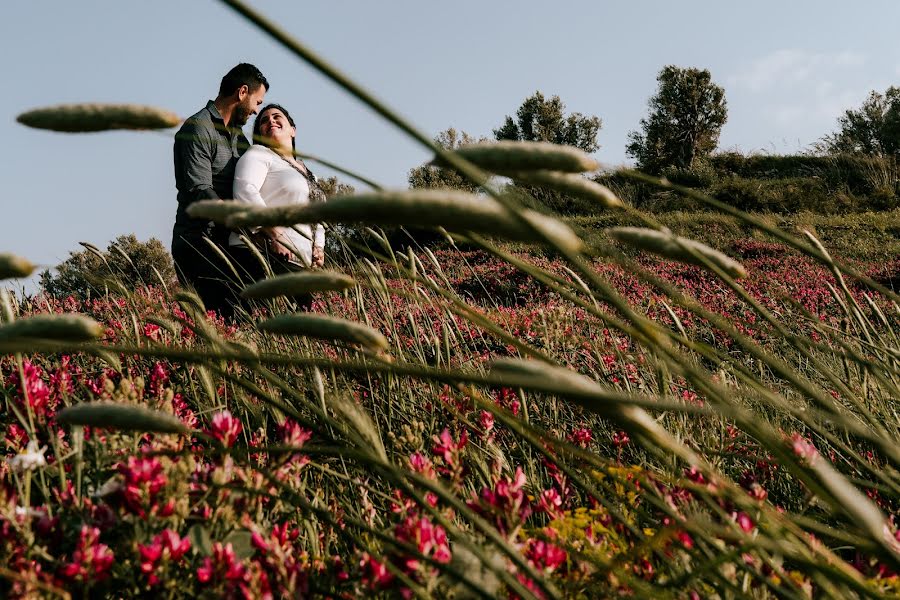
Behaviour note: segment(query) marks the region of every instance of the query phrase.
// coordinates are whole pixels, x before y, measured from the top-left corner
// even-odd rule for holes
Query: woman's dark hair
[[[287,119],[291,127],[296,127],[294,121],[287,110],[282,106],[278,104],[272,103],[260,110],[254,122],[253,131],[253,139],[254,143],[258,143],[261,138],[261,120],[266,111],[273,109],[277,109],[282,112]],[[296,140],[294,136],[292,139],[292,148],[296,150]]]
[[[247,85],[250,92],[255,92],[261,84],[269,91],[269,83],[259,69],[253,65],[248,63],[240,63],[231,69],[223,78],[220,85],[219,96],[225,97],[231,95],[243,85]]]

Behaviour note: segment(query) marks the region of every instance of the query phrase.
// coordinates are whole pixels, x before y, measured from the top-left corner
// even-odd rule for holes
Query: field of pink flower
[[[661,358],[664,350],[630,336],[612,297],[581,292],[576,277],[561,261],[513,251],[507,263],[483,250],[444,248],[347,265],[359,287],[317,295],[312,311],[364,322],[387,337],[387,349],[260,332],[250,321],[234,327],[200,311],[191,296],[150,287],[86,300],[38,296],[7,303],[5,321],[49,314],[83,313],[103,325],[102,339],[80,347],[36,339],[0,359],[3,402],[0,421],[5,459],[0,466],[0,592],[3,597],[184,597],[239,598],[398,596],[409,597],[592,597],[660,595],[682,598],[743,597],[878,596],[898,591],[897,561],[856,521],[833,503],[857,498],[818,479],[826,463],[884,515],[884,545],[894,543],[898,493],[894,459],[882,436],[896,430],[893,303],[850,282],[843,286],[828,269],[775,243],[741,240],[730,249],[746,266],[745,297],[702,268],[659,259],[619,255],[595,259],[591,266],[631,307],[685,342],[683,371]],[[598,390],[546,385],[556,374],[503,379],[502,358],[531,357],[569,368],[599,385]],[[131,412],[86,425],[64,416],[66,407],[104,401],[158,412],[137,424]],[[277,301],[261,307],[254,320],[285,310]],[[692,369],[709,374],[714,387],[702,388]],[[163,434],[166,414],[182,431]],[[858,264],[879,276],[890,267]],[[544,272],[557,287],[537,281]]]
[[[833,257],[812,233],[794,236],[771,216],[749,215],[691,189],[625,169],[616,176],[689,197],[748,235],[724,240],[690,213],[679,216],[692,233],[677,237],[659,216],[634,210],[588,174],[601,170],[596,160],[575,148],[544,142],[485,142],[448,150],[242,1],[225,3],[283,47],[426,148],[480,191],[390,190],[335,164],[372,190],[311,205],[258,208],[237,202],[193,202],[187,213],[235,228],[315,223],[368,229],[331,229],[344,245],[329,253],[331,273],[316,271],[271,278],[242,290],[261,301],[235,325],[209,313],[191,291],[104,281],[91,298],[15,297],[0,288],[0,444],[0,597],[353,598],[362,596],[415,598],[879,598],[900,596],[900,411],[897,255],[862,251],[875,233],[891,241],[897,228],[879,214],[853,217],[860,225]],[[24,125],[68,133],[171,128],[181,120],[169,111],[138,105],[80,104],[33,110],[18,116]],[[526,209],[522,189],[498,183],[502,178],[579,197],[597,206],[597,221],[581,222]],[[393,248],[377,226],[443,229],[449,240],[438,247]],[[28,276],[35,265],[0,252],[0,280]],[[289,298],[315,290],[312,312],[298,313]]]

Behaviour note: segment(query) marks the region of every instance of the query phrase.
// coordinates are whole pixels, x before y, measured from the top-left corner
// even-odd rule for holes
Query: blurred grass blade
[[[524,171],[556,171],[568,173],[590,172],[600,168],[600,164],[583,151],[575,147],[555,144],[548,142],[518,141],[503,140],[462,146],[456,149],[454,153],[482,169],[503,175]],[[436,159],[432,162],[438,166],[446,166],[441,160]]]
[[[254,210],[254,207],[244,202],[228,200],[202,200],[190,204],[186,210],[187,214],[193,218],[204,219],[208,219],[218,223],[225,223],[229,216],[241,213]]]
[[[245,298],[256,299],[266,299],[284,296],[289,296],[328,291],[338,291],[351,288],[356,285],[355,279],[342,273],[330,271],[289,273],[258,281],[244,288],[240,295]]]
[[[442,227],[451,231],[473,231],[514,240],[539,243],[544,240],[493,199],[457,191],[443,190],[415,189],[411,190],[369,193],[335,198],[325,203],[276,207],[236,213],[227,218],[226,223],[231,228],[251,226],[287,226],[299,223],[364,223],[368,225],[387,225],[413,227]],[[526,209],[521,216],[556,244],[576,253],[583,248],[583,242],[568,226],[557,220]]]
[[[67,104],[31,110],[21,114],[17,118],[18,122],[29,127],[69,133],[94,132],[121,129],[139,130],[150,129],[164,129],[174,127],[182,121],[175,113],[154,107],[131,104],[113,104],[85,103],[83,104]]]
[[[20,278],[30,276],[37,267],[26,259],[10,253],[0,253],[0,280],[12,278]]]
[[[377,427],[371,417],[365,409],[348,396],[341,394],[333,394],[326,397],[328,404],[345,424],[359,437],[363,445],[363,450],[372,452],[383,462],[388,463],[388,458],[382,440]]]
[[[186,434],[191,431],[176,417],[170,414],[135,405],[112,402],[87,402],[68,407],[60,411],[56,417],[61,424],[98,427],[112,429],[159,433],[173,433]]]
[[[669,259],[705,267],[702,261],[681,246],[687,247],[701,255],[733,278],[742,278],[747,276],[747,272],[742,264],[721,252],[697,241],[676,236],[669,232],[663,232],[647,228],[631,227],[614,227],[606,230],[609,235],[619,241],[634,248],[650,252]]]
[[[598,383],[569,369],[532,360],[510,359],[497,359],[490,364],[490,373],[505,381],[504,385],[534,390],[572,400],[589,411],[617,422],[622,426],[643,437],[646,441],[663,450],[678,456],[692,466],[702,463],[693,451],[677,440],[648,413],[643,408],[615,401],[619,393],[609,391]]]
[[[390,346],[384,335],[369,326],[356,322],[340,318],[310,313],[295,313],[288,315],[283,315],[269,319],[258,324],[259,329],[266,332],[290,335],[298,335],[320,339],[358,344],[373,350],[387,350]]]
[[[55,314],[53,315],[37,315],[17,320],[0,326],[0,340],[11,340],[23,338],[36,338],[75,342],[81,342],[99,339],[104,333],[104,328],[98,323],[87,316],[73,314],[61,315]]]
[[[625,205],[609,188],[579,174],[565,173],[546,170],[535,170],[510,173],[509,177],[518,182],[550,188],[578,198],[597,203],[604,208],[609,209],[621,208]]]
[[[91,348],[84,350],[89,354],[93,355],[107,363],[115,372],[122,372],[122,365],[120,360],[116,354],[101,348]]]

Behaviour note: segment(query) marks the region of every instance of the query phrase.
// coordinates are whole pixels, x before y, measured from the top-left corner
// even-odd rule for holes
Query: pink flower
[[[232,416],[229,410],[225,410],[217,413],[213,416],[210,427],[206,432],[213,437],[219,440],[226,448],[230,448],[234,444],[242,430],[242,426],[240,421]]]
[[[160,461],[156,458],[143,458],[129,457],[126,463],[118,465],[118,470],[124,477],[123,495],[126,507],[133,513],[143,517],[149,512],[153,513],[158,512],[159,508],[156,503],[157,497],[167,483],[167,479]]]
[[[76,548],[72,555],[72,560],[64,565],[61,569],[61,576],[68,579],[85,583],[96,581],[101,581],[106,578],[115,558],[113,553],[107,545],[98,543],[100,532],[98,528],[83,525]]]
[[[162,362],[156,362],[153,367],[150,374],[148,387],[147,388],[150,395],[156,397],[163,388],[163,386],[169,381],[169,373]]]
[[[526,558],[536,567],[546,572],[552,572],[564,565],[567,559],[567,555],[565,551],[557,546],[543,540],[529,539],[525,554]]]
[[[550,488],[542,492],[539,498],[538,504],[541,511],[544,512],[554,519],[562,516],[562,512],[561,508],[563,503],[563,499],[555,488]]]
[[[438,471],[444,476],[449,477],[454,487],[458,487],[462,485],[465,468],[463,464],[462,456],[463,450],[467,444],[467,433],[464,429],[461,434],[458,442],[454,440],[448,429],[444,429],[440,435],[433,437],[434,444],[432,448],[432,453],[443,458],[444,465],[438,467]]]
[[[246,573],[246,568],[237,558],[230,543],[223,545],[217,541],[213,546],[213,556],[205,558],[202,566],[197,569],[197,577],[200,583],[208,583],[214,580],[219,581],[223,578],[227,582],[233,585],[237,585],[245,579]]]
[[[487,438],[491,436],[491,433],[494,427],[495,422],[494,415],[487,411],[482,410],[479,414],[479,422],[481,426],[482,431],[482,435]]]
[[[398,540],[415,546],[420,554],[428,556],[441,563],[450,562],[451,554],[445,530],[439,525],[435,525],[427,518],[423,516],[407,516],[395,529],[395,535]],[[407,574],[411,574],[419,569],[420,563],[419,558],[409,557],[399,557],[399,563]]]
[[[679,541],[685,548],[689,550],[693,548],[694,544],[692,537],[685,531],[681,530],[676,535],[676,537]]]
[[[493,488],[484,488],[480,496],[468,502],[470,507],[484,516],[491,517],[496,528],[503,534],[509,534],[519,527],[532,514],[532,509],[523,489],[526,482],[526,477],[521,467],[517,467],[512,480],[503,477],[498,480]]]
[[[625,446],[629,444],[631,440],[626,431],[619,431],[612,435],[612,441],[613,445],[620,448]]]
[[[192,429],[196,427],[198,421],[196,416],[187,403],[181,393],[177,393],[173,395],[172,403],[172,407],[175,415],[187,426]]]
[[[593,439],[592,431],[587,428],[579,428],[574,430],[567,436],[567,440],[574,445],[576,445],[582,448],[587,448]]]
[[[434,436],[434,445],[432,449],[433,454],[441,456],[446,464],[452,466],[458,463],[459,454],[467,443],[467,432],[463,431],[458,442],[455,442],[450,434],[449,429],[445,428],[439,436]]]
[[[146,575],[151,586],[157,585],[161,578],[155,573],[161,564],[168,561],[179,562],[191,546],[189,538],[180,538],[176,532],[167,529],[155,536],[149,545],[138,544],[138,551],[140,555],[140,571]]]
[[[160,329],[162,329],[157,325],[147,323],[149,324],[145,324],[143,332],[144,336],[154,341],[158,341]]]
[[[363,553],[360,562],[360,567],[362,570],[362,581],[370,590],[385,589],[393,582],[393,576],[384,563],[371,556],[367,553]]]
[[[409,460],[410,469],[415,472],[420,474],[430,479],[434,479],[436,477],[432,462],[425,456],[418,452],[416,452],[410,455]]]
[[[808,465],[813,463],[817,459],[819,455],[818,451],[811,441],[798,433],[794,433],[791,438],[791,446],[792,450],[796,456],[804,461]]]
[[[684,473],[688,480],[701,485],[705,484],[706,480],[702,473],[696,466],[693,466],[689,469],[685,469]]]
[[[28,444],[29,438],[24,428],[17,423],[11,423],[8,428],[5,438],[5,442],[8,449],[15,451],[21,450]]]
[[[14,371],[7,381],[17,389],[16,398],[23,407],[27,405],[42,424],[53,414],[59,399],[51,396],[51,389],[43,379],[44,370],[25,359],[22,364],[22,372],[24,376],[24,385],[18,370]]]
[[[303,428],[294,421],[288,419],[280,426],[280,431],[283,443],[288,446],[302,447],[312,436],[312,432]]]
[[[741,512],[734,515],[734,518],[739,527],[746,533],[750,533],[755,527],[755,526],[750,516],[743,512]]]

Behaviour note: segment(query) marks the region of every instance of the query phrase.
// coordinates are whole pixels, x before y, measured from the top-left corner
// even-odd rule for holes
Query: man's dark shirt
[[[185,211],[188,205],[198,200],[229,199],[233,197],[232,187],[236,163],[250,145],[240,128],[227,128],[213,101],[209,101],[207,106],[186,120],[175,137],[174,160],[178,205],[173,233],[173,245],[184,236],[194,237],[210,233],[209,220],[190,218]]]

